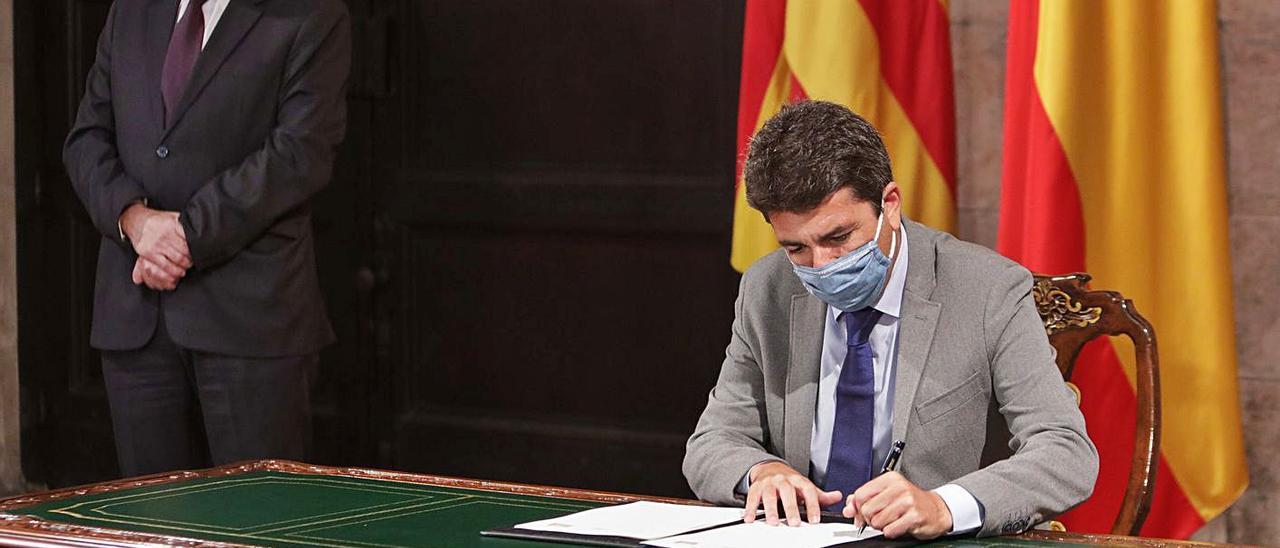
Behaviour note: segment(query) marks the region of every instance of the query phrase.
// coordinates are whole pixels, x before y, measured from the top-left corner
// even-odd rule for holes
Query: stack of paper
[[[821,548],[880,536],[882,532],[869,528],[860,536],[857,527],[844,523],[828,523],[810,524],[806,522],[794,527],[784,525],[772,526],[760,521],[749,524],[741,524],[684,535],[647,541],[642,544],[662,548],[772,548],[782,546],[790,548]]]
[[[561,517],[517,525],[516,529],[588,535],[626,537],[644,540],[656,539],[740,521],[743,517],[743,508],[708,507],[640,501],[632,503],[592,509]]]

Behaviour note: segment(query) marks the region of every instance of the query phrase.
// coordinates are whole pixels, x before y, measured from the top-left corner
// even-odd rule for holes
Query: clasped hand
[[[177,212],[160,211],[151,209],[141,204],[133,204],[122,214],[120,220],[121,226],[138,256],[132,275],[132,282],[159,291],[170,291],[176,289],[178,283],[192,266],[192,262],[184,231]]]
[[[822,491],[808,479],[783,462],[769,462],[753,467],[750,486],[746,501],[744,521],[751,524],[756,518],[757,509],[763,504],[767,524],[777,525],[781,522],[778,507],[781,503],[787,525],[799,526],[803,518],[799,507],[802,502],[809,523],[819,523],[822,507],[845,501],[842,516],[853,519],[855,525],[868,524],[890,538],[908,535],[921,539],[934,538],[950,531],[952,526],[951,512],[938,494],[919,488],[897,472],[889,472],[874,478],[845,498],[840,491]]]

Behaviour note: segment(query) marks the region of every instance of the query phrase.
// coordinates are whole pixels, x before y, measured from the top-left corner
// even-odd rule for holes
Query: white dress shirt
[[[904,224],[898,236],[898,257],[881,296],[873,308],[883,313],[868,337],[873,359],[874,380],[873,473],[878,472],[892,445],[894,391],[898,358],[897,339],[909,254]],[[848,349],[846,330],[838,318],[841,311],[829,306],[825,323],[817,401],[810,448],[810,479],[820,487],[825,480],[831,448],[836,406],[836,388]],[[982,513],[979,503],[969,492],[959,485],[947,484],[932,490],[941,497],[951,513],[953,523],[952,534],[976,531],[982,524]],[[740,486],[746,492],[750,472]]]
[[[231,0],[207,0],[203,7],[205,26],[202,44],[202,48],[206,46],[217,24],[230,1]],[[181,0],[178,11],[178,15],[175,23],[181,19],[186,10],[190,0]]]

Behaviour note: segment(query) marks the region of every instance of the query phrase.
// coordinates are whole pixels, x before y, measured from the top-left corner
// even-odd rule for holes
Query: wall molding
[[[21,467],[17,327],[16,218],[15,190],[16,186],[15,158],[14,65],[13,45],[14,29],[12,0],[0,0],[0,493],[16,493],[24,489]]]

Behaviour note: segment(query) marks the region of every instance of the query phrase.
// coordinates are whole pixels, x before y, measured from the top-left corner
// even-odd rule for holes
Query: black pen
[[[906,442],[902,440],[898,440],[893,443],[891,450],[887,456],[879,475],[895,470],[901,457]],[[863,533],[868,523],[864,521],[858,532],[859,538]]]

